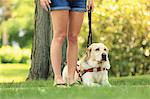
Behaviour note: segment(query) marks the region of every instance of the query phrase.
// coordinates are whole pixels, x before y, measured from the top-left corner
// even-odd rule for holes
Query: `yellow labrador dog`
[[[77,68],[75,74],[75,80],[78,81],[78,80],[82,81],[83,85],[88,86],[101,86],[99,85],[107,86],[111,87],[111,85],[108,80],[108,71],[110,68],[110,64],[108,56],[108,48],[102,43],[94,43],[90,45],[87,49],[86,53],[83,57],[82,59],[77,62]],[[63,77],[64,81],[68,82],[67,81],[67,74],[68,76],[67,70],[67,66],[65,66],[63,70]]]

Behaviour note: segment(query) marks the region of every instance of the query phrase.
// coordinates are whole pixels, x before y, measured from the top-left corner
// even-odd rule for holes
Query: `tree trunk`
[[[32,48],[32,53],[31,57],[32,61],[30,71],[27,79],[31,79],[35,80],[40,79],[47,79],[48,77],[50,61],[50,50],[49,52],[50,46],[50,34],[49,34],[51,29],[50,24],[50,18],[49,13],[44,10],[40,5],[40,1],[39,0],[35,0],[35,7],[36,5],[35,12],[35,30],[33,35]]]
[[[7,0],[3,0],[0,2],[2,5],[2,11],[3,9],[4,13],[2,13],[2,21],[6,21],[11,17],[11,13],[9,1]],[[2,33],[2,45],[4,46],[9,45],[9,35],[7,31],[7,27],[6,27],[1,30],[3,30]]]
[[[6,31],[4,30],[2,34],[2,45],[4,46],[9,45],[9,41],[8,37],[9,37]]]
[[[33,35],[32,46],[32,53],[31,57],[32,61],[30,71],[29,69],[29,74],[27,80],[31,80],[46,79],[50,76],[51,77],[53,77],[52,66],[51,67],[50,56],[50,43],[52,39],[53,35],[52,33],[51,22],[49,12],[46,11],[42,8],[41,8],[39,0],[35,0],[35,7],[36,5],[35,12],[35,30]],[[67,41],[65,41],[65,43],[63,45],[63,50],[62,57],[63,55],[62,61],[62,65],[65,65],[63,64],[66,59],[66,47]]]

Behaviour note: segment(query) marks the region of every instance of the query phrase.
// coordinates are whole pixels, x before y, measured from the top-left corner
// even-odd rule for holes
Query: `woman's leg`
[[[84,16],[84,12],[79,12],[71,11],[69,14],[69,22],[68,37],[68,43],[67,52],[67,56],[68,72],[68,83],[70,84],[74,83],[74,76],[77,62],[78,54],[78,45],[77,41],[78,35],[80,31],[81,26],[83,21]]]
[[[64,83],[61,75],[61,66],[62,50],[62,45],[67,33],[67,29],[69,18],[69,11],[65,10],[59,10],[55,11],[52,11],[51,14],[52,18],[53,32],[54,33],[53,38],[51,44],[51,60],[54,73],[54,79],[55,83]]]

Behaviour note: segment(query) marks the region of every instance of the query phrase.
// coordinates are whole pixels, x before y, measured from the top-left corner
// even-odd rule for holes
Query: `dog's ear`
[[[86,51],[86,55],[85,60],[88,60],[90,57],[92,48],[91,50],[91,48],[87,48]]]

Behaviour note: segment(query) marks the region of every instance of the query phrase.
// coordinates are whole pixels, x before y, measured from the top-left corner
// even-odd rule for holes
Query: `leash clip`
[[[92,10],[92,7],[90,7],[90,9],[88,9],[89,14]]]

